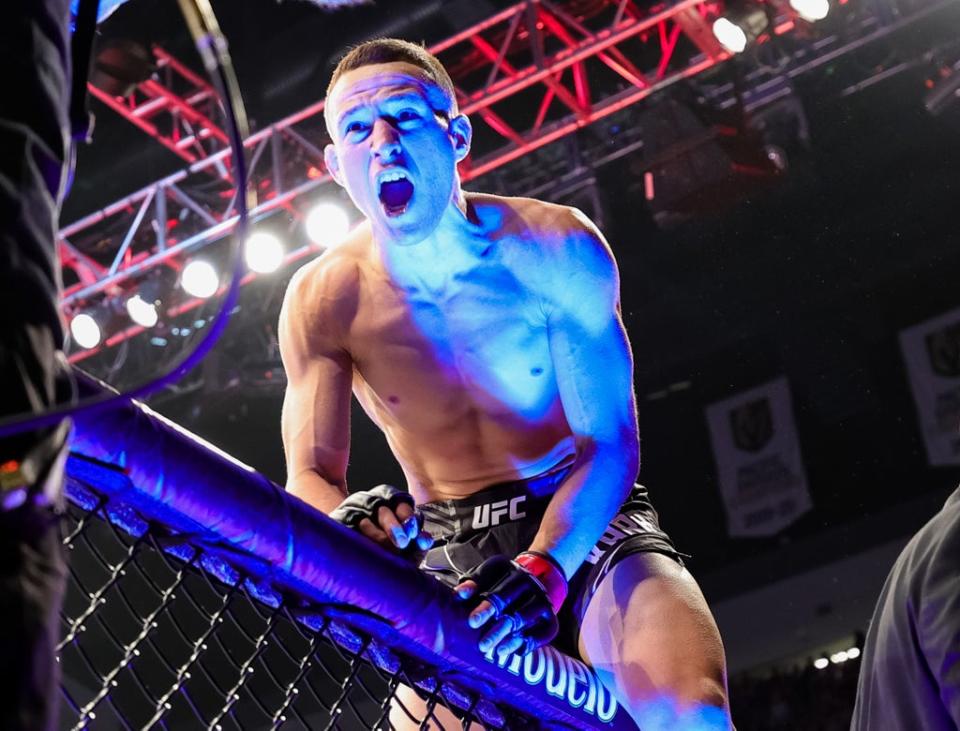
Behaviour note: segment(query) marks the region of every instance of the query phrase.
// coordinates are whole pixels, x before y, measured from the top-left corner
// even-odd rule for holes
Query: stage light
[[[861,652],[858,647],[851,647],[846,651],[847,659],[851,660],[859,657]]]
[[[740,53],[744,51],[748,44],[756,40],[767,27],[769,23],[766,13],[762,8],[754,6],[738,10],[733,10],[714,21],[712,28],[715,36],[724,48],[733,53]]]
[[[159,314],[155,302],[145,300],[140,294],[136,294],[126,300],[125,304],[127,312],[133,322],[145,328],[150,328],[156,325],[159,320]]]
[[[814,667],[819,670],[825,669],[829,665],[829,661],[826,657],[822,657],[814,660]]]
[[[285,255],[285,249],[279,238],[271,233],[263,231],[250,234],[245,243],[245,260],[249,269],[255,272],[264,274],[274,272],[282,265]]]
[[[829,0],[789,0],[790,7],[804,20],[811,22],[819,21],[825,18],[829,14],[830,8]]]
[[[740,53],[746,48],[747,42],[747,37],[743,30],[737,25],[725,17],[721,17],[716,20],[713,25],[713,31],[715,36],[724,48],[733,53]]]
[[[193,260],[186,265],[181,274],[181,286],[190,295],[200,298],[208,298],[216,292],[219,285],[219,277],[214,267],[208,262],[204,260]]]
[[[350,229],[350,218],[348,212],[340,205],[333,202],[326,201],[317,204],[311,209],[306,218],[305,227],[307,235],[311,241],[320,246],[327,247],[335,245],[345,238]]]
[[[847,661],[848,657],[848,653],[845,651],[838,651],[840,652],[833,653],[830,657],[830,661],[835,664],[839,664]]]
[[[71,320],[70,327],[71,334],[74,341],[83,348],[88,349],[94,348],[100,343],[102,335],[100,327],[95,318],[90,313],[82,312],[77,315]]]

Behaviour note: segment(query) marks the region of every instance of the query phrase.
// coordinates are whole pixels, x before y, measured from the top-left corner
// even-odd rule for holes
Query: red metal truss
[[[667,84],[709,68],[729,55],[716,42],[706,20],[718,14],[717,0],[683,0],[675,5],[641,12],[631,0],[594,0],[587,2],[525,0],[430,48],[444,61],[454,78],[463,112],[477,115],[505,143],[495,154],[488,150],[476,152],[463,170],[467,177],[480,175],[639,100]],[[142,82],[127,97],[115,97],[89,83],[91,94],[191,165],[224,149],[229,141],[220,122],[221,110],[211,85],[159,47],[152,48],[157,72]],[[522,93],[537,95],[528,119],[511,122],[495,108],[514,103]],[[690,39],[687,50],[701,51],[701,58],[679,57],[678,44],[682,33]],[[204,170],[228,178],[225,163]],[[558,125],[557,106],[568,118]],[[593,66],[608,71],[605,79]]]
[[[475,150],[464,172],[468,178],[481,175],[637,102],[667,85],[696,74],[726,59],[730,55],[713,38],[709,23],[720,11],[717,1],[683,0],[676,4],[642,11],[630,0],[596,0],[592,2],[555,2],[543,0],[519,3],[431,48],[453,76],[462,112],[480,117],[501,140],[492,150]]]
[[[709,25],[721,9],[715,0],[686,0],[643,10],[631,0],[524,0],[431,47],[452,75],[461,110],[472,117],[475,129],[473,152],[460,168],[463,181],[475,179],[639,101],[670,84],[695,76],[729,58],[714,38]],[[62,229],[61,250],[65,286],[64,307],[68,314],[108,296],[132,289],[142,277],[161,267],[177,269],[188,255],[229,235],[236,223],[236,189],[228,174],[229,150],[225,147],[211,87],[160,49],[153,49],[163,74],[138,86],[137,101],[111,99],[111,106],[142,128],[161,129],[160,115],[166,115],[165,132],[153,136],[192,164],[186,168]],[[281,207],[296,213],[311,203],[324,188],[335,194],[323,164],[322,147],[326,140],[322,100],[250,136],[244,143],[250,160],[251,219],[256,220]],[[914,9],[895,21],[884,21],[865,6],[842,2],[835,10],[851,16],[842,25],[844,33],[798,44],[791,69],[777,69],[777,78],[803,73],[830,59],[891,33],[947,5],[949,1]],[[796,24],[786,15],[773,24],[773,34],[789,33]],[[197,305],[184,295],[166,311],[171,316]],[[758,68],[752,83],[760,89],[770,74]],[[288,253],[288,262],[311,253],[309,245]],[[73,354],[74,361],[87,357],[92,351]],[[120,338],[136,334],[138,328],[130,328]]]
[[[188,163],[194,163],[228,147],[230,143],[221,123],[222,113],[216,92],[209,83],[158,46],[154,46],[152,50],[156,72],[137,85],[128,96],[116,97],[88,82],[88,90],[92,95]],[[226,169],[222,166],[215,172],[226,177]]]

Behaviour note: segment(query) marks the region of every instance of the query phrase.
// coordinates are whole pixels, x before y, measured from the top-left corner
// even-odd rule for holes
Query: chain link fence
[[[351,608],[317,605],[295,595],[284,596],[237,571],[215,551],[203,549],[124,505],[115,505],[92,486],[69,481],[70,507],[63,540],[69,552],[70,581],[62,615],[62,637],[58,649],[63,675],[62,727],[76,729],[391,729],[391,703],[418,728],[444,728],[432,711],[438,705],[449,707],[465,729],[471,721],[492,729],[540,728],[540,723],[514,709],[495,704],[441,677],[439,671],[384,645],[350,624]],[[414,688],[426,701],[427,717],[414,716],[394,695],[401,684]]]

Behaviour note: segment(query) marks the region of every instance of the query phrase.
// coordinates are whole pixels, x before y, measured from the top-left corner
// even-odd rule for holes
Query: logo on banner
[[[728,518],[728,529],[731,536],[753,536],[774,535],[811,508],[811,504],[792,407],[789,383],[785,377],[780,377],[709,405],[706,412],[717,467],[721,493]]]
[[[925,444],[929,465],[960,465],[960,307],[901,331],[900,342]]]
[[[773,420],[769,400],[765,397],[747,403],[730,411],[729,416],[731,431],[735,446],[742,451],[753,452],[759,452],[769,443],[773,436]]]
[[[937,375],[947,378],[955,378],[960,377],[960,321],[926,335],[925,342],[931,368]]]

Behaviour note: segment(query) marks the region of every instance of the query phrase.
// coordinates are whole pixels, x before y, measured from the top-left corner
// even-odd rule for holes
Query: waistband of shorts
[[[518,500],[523,501],[525,508],[524,512],[530,515],[529,507],[541,502],[545,506],[549,499],[572,470],[572,463],[534,477],[494,484],[462,498],[435,501],[419,504],[418,509],[435,538],[446,537],[459,533],[462,519],[471,517],[475,508],[483,505],[504,502],[508,505]]]

